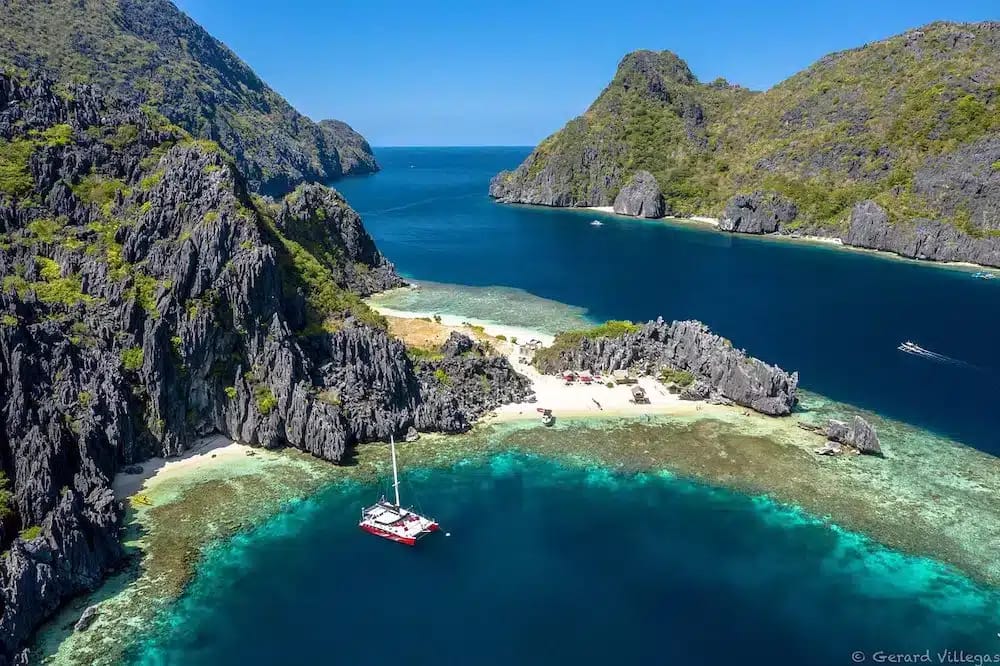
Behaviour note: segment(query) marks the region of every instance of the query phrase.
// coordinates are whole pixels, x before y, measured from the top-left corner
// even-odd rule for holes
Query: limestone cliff
[[[610,205],[638,173],[648,172],[664,194],[665,213],[719,216],[722,230],[745,233],[804,233],[843,239],[846,244],[875,248],[921,259],[969,261],[996,266],[997,239],[1000,234],[1000,36],[1000,22],[962,23],[938,22],[856,48],[831,54],[765,92],[753,93],[718,80],[701,84],[674,53],[641,51],[625,56],[610,84],[585,113],[542,142],[520,166],[493,178],[489,194],[499,201],[563,206]],[[873,214],[871,205],[855,208],[860,202],[874,202],[886,215]]]
[[[689,397],[702,400],[715,396],[769,415],[788,415],[797,401],[798,375],[767,364],[733,347],[729,340],[712,333],[703,323],[695,321],[678,321],[667,323],[662,318],[637,326],[626,322],[612,322],[595,330],[559,335],[552,347],[536,355],[536,365],[541,372],[555,374],[567,370],[585,369],[603,372],[626,370],[659,377],[684,377],[680,383],[690,384]]]
[[[250,189],[279,197],[303,181],[326,182],[346,174],[367,173],[379,169],[369,145],[362,136],[340,120],[316,123],[299,113],[235,54],[167,0],[10,0],[0,3],[0,67],[43,73],[68,85],[85,82],[97,85],[121,98],[153,108],[196,137],[213,140],[234,158]]]
[[[356,214],[333,189],[304,184],[279,202],[251,196],[236,164],[215,144],[197,139],[153,113],[105,97],[90,87],[61,88],[37,77],[24,81],[0,74],[0,472],[0,651],[0,665],[15,659],[29,633],[68,596],[93,588],[118,561],[121,512],[108,487],[117,470],[148,457],[180,454],[203,434],[220,433],[260,447],[294,446],[336,463],[353,444],[402,435],[409,427],[450,432],[465,430],[483,412],[527,393],[526,383],[504,360],[461,339],[453,343],[463,349],[429,365],[415,363],[359,296],[403,284],[390,263],[381,255]]]

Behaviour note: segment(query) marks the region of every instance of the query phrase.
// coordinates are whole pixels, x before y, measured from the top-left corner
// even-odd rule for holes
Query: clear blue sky
[[[301,111],[316,120],[331,117],[349,122],[375,145],[533,145],[585,110],[612,76],[623,54],[641,48],[674,50],[703,82],[719,76],[755,89],[766,89],[830,52],[849,48],[937,20],[977,21],[1000,18],[1000,0],[779,0],[589,1],[506,0],[501,2],[416,0],[175,0],[177,4],[251,65],[259,75]]]

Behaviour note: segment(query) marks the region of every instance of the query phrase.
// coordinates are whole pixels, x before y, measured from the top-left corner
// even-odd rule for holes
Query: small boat
[[[592,226],[599,227],[604,225],[601,221],[594,219],[596,220],[591,221],[590,224]]]
[[[555,422],[555,418],[553,414],[551,409],[539,408],[538,407],[537,411],[542,414],[541,420],[543,425],[547,427],[551,427]]]
[[[982,271],[979,271],[972,274],[972,277],[987,280],[996,279],[997,275],[996,274]]]
[[[383,496],[377,503],[362,510],[361,519],[359,523],[360,528],[374,535],[411,546],[415,545],[418,539],[440,529],[438,523],[434,520],[416,513],[409,509],[402,508],[400,501],[398,475],[394,439],[390,437],[395,503],[391,503]]]

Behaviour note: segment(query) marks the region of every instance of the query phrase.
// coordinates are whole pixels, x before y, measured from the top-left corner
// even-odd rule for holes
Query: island
[[[565,207],[594,207],[636,217],[712,218],[723,232],[826,238],[848,246],[890,252],[907,258],[1000,267],[1000,104],[993,92],[1000,81],[1000,22],[962,24],[938,22],[854,49],[831,54],[765,92],[755,92],[721,79],[699,82],[684,61],[670,51],[636,51],[625,56],[611,82],[585,113],[540,143],[518,168],[495,175],[488,193],[499,202]]]

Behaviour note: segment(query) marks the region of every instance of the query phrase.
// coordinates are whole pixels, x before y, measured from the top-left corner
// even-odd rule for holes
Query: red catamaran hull
[[[362,530],[383,538],[410,546],[414,546],[419,537],[431,532],[439,530],[439,524],[433,523],[429,526],[427,531],[419,534],[413,537],[405,537],[397,535],[387,531],[382,530],[369,524],[362,523],[358,525]]]

